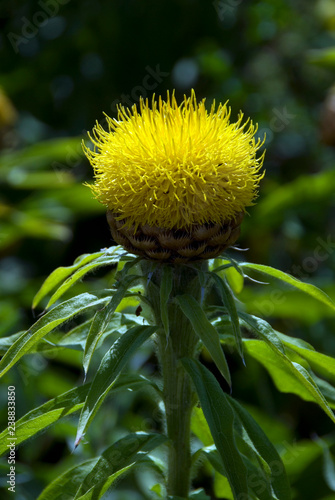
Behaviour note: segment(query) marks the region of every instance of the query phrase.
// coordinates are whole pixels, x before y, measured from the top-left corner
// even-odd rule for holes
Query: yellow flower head
[[[198,104],[193,90],[191,97],[185,98],[179,107],[173,94],[165,100],[153,98],[150,108],[147,100],[140,100],[139,112],[135,104],[130,110],[120,106],[117,120],[107,117],[108,131],[97,123],[90,138],[95,146],[93,151],[84,146],[84,150],[95,170],[95,183],[91,187],[97,198],[130,227],[146,224],[163,228],[187,228],[195,224],[211,223],[222,223],[231,219],[253,203],[262,174],[260,172],[265,154],[257,159],[256,154],[262,143],[254,138],[257,128],[251,122],[242,124],[243,115],[241,112],[236,123],[229,123],[230,109],[220,103],[216,111],[214,102],[209,112],[205,108],[205,99]]]

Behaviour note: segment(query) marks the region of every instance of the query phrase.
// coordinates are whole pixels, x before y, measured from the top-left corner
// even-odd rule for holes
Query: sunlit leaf
[[[93,261],[81,267],[76,271],[68,278],[66,279],[52,296],[47,304],[46,309],[50,308],[65,292],[84,276],[93,270],[95,270],[98,268],[109,265],[114,265],[118,262],[119,256],[102,256],[97,258]]]
[[[243,275],[234,267],[232,266],[223,271],[223,273],[227,280],[229,285],[235,294],[240,294],[243,289],[244,283],[244,279]]]
[[[264,366],[271,376],[277,388],[282,392],[295,394],[304,400],[316,402],[335,423],[335,417],[326,400],[307,370],[297,363],[293,362],[279,351],[273,349],[267,344],[260,340],[252,340],[244,339],[244,346],[247,352]]]
[[[281,352],[285,354],[284,346],[279,336],[276,331],[272,328],[270,324],[260,318],[242,312],[238,312],[239,316],[247,326],[254,333],[264,341],[269,343]]]
[[[94,294],[84,293],[73,298],[57,306],[43,316],[28,330],[21,335],[12,345],[0,361],[0,377],[4,374],[24,355],[30,352],[31,348],[53,329],[79,314],[85,312],[91,308],[104,304],[108,301],[108,297],[99,298]]]
[[[323,376],[329,378],[335,383],[335,359],[327,355],[318,352],[309,344],[301,339],[293,338],[278,332],[278,335],[284,345],[288,347],[299,354],[303,358],[308,361],[311,367]]]
[[[54,270],[48,277],[44,282],[42,286],[35,296],[33,302],[33,308],[35,308],[42,299],[52,290],[79,268],[92,261],[99,257],[103,256],[105,252],[102,251],[91,254],[84,254],[78,257],[73,265],[65,267],[60,267]]]
[[[208,424],[206,420],[202,408],[195,407],[192,412],[191,425],[191,430],[202,442],[205,446],[209,446],[213,444],[213,438],[210,431]]]
[[[246,263],[240,263],[239,265],[244,269],[248,270],[255,271],[263,275],[272,277],[281,281],[296,288],[305,293],[311,296],[317,300],[325,304],[335,311],[335,305],[328,295],[318,288],[311,284],[307,284],[288,274],[284,272],[268,266],[258,264]]]
[[[96,268],[108,265],[115,264],[120,258],[121,247],[111,247],[110,249],[90,254],[85,254],[77,258],[72,266],[65,267],[61,267],[52,272],[50,276],[45,281],[33,300],[33,308],[35,308],[42,299],[52,290],[59,285],[60,286],[50,299],[47,308],[48,308],[64,293],[76,282],[86,274]]]

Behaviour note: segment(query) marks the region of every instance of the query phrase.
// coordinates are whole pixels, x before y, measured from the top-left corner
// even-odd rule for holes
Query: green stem
[[[191,465],[190,436],[191,416],[193,408],[197,400],[189,376],[184,369],[179,360],[184,357],[195,357],[198,340],[188,320],[182,313],[178,306],[172,301],[177,294],[191,293],[196,299],[200,301],[200,286],[196,270],[183,266],[173,266],[173,286],[168,306],[169,328],[169,336],[162,327],[157,335],[157,352],[163,379],[163,398],[165,409],[165,427],[169,440],[167,490],[168,495],[172,495],[188,498],[191,484]],[[153,308],[157,324],[161,323],[159,295],[160,280],[162,267],[158,267],[147,287],[147,296],[151,303]],[[145,269],[145,264],[141,267]]]

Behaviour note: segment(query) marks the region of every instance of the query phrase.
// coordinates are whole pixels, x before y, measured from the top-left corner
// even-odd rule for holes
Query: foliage
[[[56,424],[66,416],[80,412],[74,446],[78,447],[86,434],[90,438],[90,428],[96,424],[98,414],[115,391],[151,389],[148,393],[154,407],[158,406],[162,396],[159,379],[138,374],[129,368],[129,361],[137,350],[160,329],[169,337],[169,326],[164,307],[174,300],[188,320],[199,339],[199,352],[206,351],[229,385],[232,380],[224,352],[244,358],[256,360],[269,374],[280,392],[295,394],[305,401],[317,403],[334,423],[335,393],[335,360],[316,351],[307,343],[276,331],[266,321],[245,312],[239,306],[232,291],[236,277],[231,271],[248,279],[246,272],[257,271],[268,277],[277,279],[324,303],[334,311],[335,306],[326,294],[317,288],[270,267],[238,262],[228,258],[211,260],[207,272],[194,267],[205,292],[201,305],[190,294],[171,296],[174,267],[168,264],[152,264],[150,274],[143,273],[138,260],[118,247],[112,247],[103,252],[81,255],[72,266],[55,270],[45,281],[34,300],[35,306],[49,296],[59,298],[65,288],[74,287],[77,280],[98,266],[118,266],[111,289],[88,293],[82,293],[57,304],[56,300],[48,300],[45,313],[28,331],[2,339],[1,346],[5,352],[0,364],[0,375],[4,374],[25,356],[36,352],[53,353],[67,349],[84,351],[83,361],[86,374],[89,366],[85,353],[89,353],[89,362],[98,358],[99,349],[112,335],[117,337],[106,350],[95,372],[89,371],[87,383],[57,396],[38,408],[31,410],[17,422],[16,432],[17,444],[21,445],[45,429]],[[250,412],[234,398],[226,394],[214,376],[206,366],[192,357],[180,360],[193,381],[201,406],[194,410],[192,430],[197,439],[192,451],[192,461],[195,467],[200,457],[208,472],[226,480],[223,489],[227,498],[240,498],[242,494],[258,500],[269,499],[287,500],[292,497],[282,458]],[[120,477],[142,467],[152,472],[152,477],[159,476],[160,489],[153,488],[150,498],[159,498],[164,492],[164,480],[166,465],[160,459],[160,449],[168,444],[164,432],[152,433],[138,432],[128,434],[96,456],[74,466],[55,479],[44,489],[39,498],[63,498],[70,494],[74,498],[101,498]],[[164,304],[161,320],[153,315],[152,304],[140,290],[162,267],[163,275],[160,302]],[[325,481],[332,485],[335,479],[328,442],[320,441],[327,465]],[[130,298],[135,298],[143,305],[140,315],[124,312]],[[70,318],[80,315],[81,321],[67,333],[62,332],[62,327]],[[2,444],[10,439],[9,429],[5,429],[0,436]],[[7,446],[3,444],[0,451],[6,454]]]
[[[239,109],[259,123],[259,135],[266,133],[266,178],[262,181],[259,200],[244,221],[240,247],[249,248],[246,259],[285,270],[294,277],[316,284],[335,299],[333,219],[334,205],[334,149],[331,142],[323,142],[325,131],[332,132],[327,96],[334,83],[334,2],[323,0],[309,2],[270,0],[259,2],[185,0],[134,2],[130,0],[70,2],[19,0],[1,3],[1,65],[0,84],[17,109],[17,123],[1,129],[0,260],[0,326],[2,355],[32,322],[31,302],[43,279],[57,267],[70,264],[78,254],[94,254],[112,243],[101,207],[81,183],[90,179],[91,171],[82,159],[81,140],[103,111],[115,116],[117,102],[127,105],[138,102],[139,95],[163,94],[175,87],[178,100],[194,86],[197,96],[231,104],[234,120]],[[330,473],[335,450],[333,425],[328,416],[295,396],[270,390],[275,379],[252,354],[254,337],[243,342],[248,376],[238,354],[225,353],[233,378],[233,394],[259,423],[283,457],[296,500],[335,497]],[[89,440],[72,454],[78,415],[69,416],[18,448],[21,499],[34,500],[45,486],[67,469],[92,460],[126,433],[139,429],[151,433],[159,427],[155,406],[139,381],[140,394],[130,391],[106,399],[89,430]],[[306,368],[302,358],[323,378],[332,366],[328,356],[314,353],[311,344],[324,353],[335,354],[333,311],[327,305],[254,271],[253,278],[272,283],[272,287],[249,282],[231,266],[225,274],[237,298],[245,305],[249,329],[256,328],[264,343],[268,333],[279,350],[288,349],[293,361]],[[48,334],[59,347],[41,341],[4,376],[0,396],[3,404],[7,397],[7,384],[17,386],[18,418],[82,384],[82,355],[92,320],[86,316],[84,322],[69,318],[62,329]],[[89,380],[112,341],[129,327],[129,312],[132,320],[142,320],[134,314],[139,304],[137,294],[125,298],[98,342],[100,355],[89,357],[95,343],[86,352]],[[61,300],[111,287],[115,269],[96,267],[83,283],[79,279]],[[157,493],[160,488],[144,471],[137,475],[134,471],[121,481],[113,498],[145,498],[149,483]],[[198,476],[211,497],[230,498],[227,484],[218,471],[214,476],[200,458],[194,457]],[[146,343],[130,362],[135,372],[140,366],[150,380],[156,364]],[[51,421],[71,410],[61,403],[50,416]],[[205,349],[201,361],[219,377]],[[223,334],[231,322],[220,320],[214,326]],[[16,51],[9,34],[23,37]],[[1,430],[6,426],[5,405],[1,404]],[[269,352],[268,344],[262,346],[263,362]],[[272,330],[292,334],[290,341]],[[204,438],[204,425],[198,425],[196,432]],[[7,464],[2,467],[1,481],[8,472]],[[232,250],[228,258],[243,257]],[[40,420],[42,430],[50,418]],[[74,395],[74,405],[84,403]],[[226,342],[234,342],[234,331]]]

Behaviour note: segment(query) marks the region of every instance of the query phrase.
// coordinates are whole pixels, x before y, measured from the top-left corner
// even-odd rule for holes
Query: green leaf
[[[244,346],[247,352],[264,366],[271,376],[277,388],[282,392],[295,394],[307,401],[316,402],[325,412],[329,416],[334,423],[335,417],[326,400],[311,376],[302,366],[297,363],[291,362],[289,358],[278,351],[273,350],[269,345],[260,340],[250,340],[244,339]]]
[[[20,167],[14,167],[12,171],[7,175],[6,182],[12,187],[16,189],[29,189],[33,190],[42,189],[40,190],[49,189],[51,185],[55,190],[56,188],[63,189],[75,184],[76,180],[72,173],[64,171],[47,171],[43,172],[39,171],[34,172],[30,170],[29,174]]]
[[[221,474],[216,471],[215,472],[213,488],[214,490],[214,495],[219,498],[223,498],[222,497],[226,500],[234,500],[234,498],[227,478]]]
[[[294,319],[298,320],[299,324],[311,326],[328,317],[333,319],[334,315],[334,311],[322,302],[314,300],[315,298],[302,292],[296,288],[291,287],[278,283],[273,283],[269,286],[245,287],[241,294],[240,300],[244,305],[246,312],[264,317],[266,316],[286,319],[291,322]],[[322,289],[331,297],[335,297],[335,286],[327,286]]]
[[[49,309],[64,293],[85,275],[95,269],[105,266],[116,264],[119,260],[120,257],[118,255],[108,256],[104,255],[104,256],[99,257],[87,264],[81,267],[76,271],[67,279],[66,279],[52,296],[49,301],[45,309]]]
[[[258,454],[261,456],[268,466],[271,472],[270,481],[271,479],[271,484],[278,500],[291,500],[290,488],[283,463],[279,455],[274,447],[258,424],[254,420],[248,412],[235,400],[229,396],[227,396],[230,403],[237,415],[254,446]]]
[[[182,362],[185,368],[189,374],[196,388],[202,408],[212,434],[217,449],[224,465],[230,485],[236,498],[243,498],[243,494],[248,498],[247,472],[241,455],[236,444],[234,434],[234,413],[225,394],[222,390],[219,384],[211,372],[196,360],[184,358]]]
[[[246,470],[246,474],[250,491],[248,496],[241,495],[241,498],[246,498],[252,500],[272,500],[275,498],[271,491],[271,485],[269,479],[261,468],[254,465],[248,458],[241,454]],[[214,469],[223,477],[227,477],[227,473],[221,457],[215,448],[211,446],[202,449]],[[228,484],[223,483],[224,487],[223,495],[229,499],[240,498],[233,495],[228,480]]]
[[[21,331],[17,333],[9,336],[0,338],[0,355],[3,355],[11,346],[24,332],[25,331]]]
[[[177,295],[175,299],[184,314],[190,321],[195,332],[209,352],[213,360],[227,382],[231,387],[231,379],[226,359],[223,351],[221,347],[219,335],[214,326],[210,323],[201,307],[195,299],[190,295]]]
[[[65,267],[60,267],[54,270],[46,279],[37,293],[34,298],[32,307],[35,308],[46,295],[79,268],[104,255],[106,251],[89,254],[84,254],[78,257],[73,265]]]
[[[255,316],[243,312],[239,312],[239,317],[246,323],[253,333],[257,334],[256,335],[282,353],[285,354],[284,346],[277,333],[271,326],[271,325],[264,320]]]
[[[97,253],[84,254],[77,258],[75,262],[72,266],[64,267],[60,267],[52,272],[47,278],[35,296],[33,300],[33,308],[34,310],[37,306],[46,295],[75,271],[86,264],[97,258],[102,256],[106,252],[95,252]]]
[[[67,158],[69,154],[74,153],[80,157],[83,156],[81,145],[81,137],[72,137],[68,138],[60,138],[47,140],[38,142],[19,150],[2,154],[0,160],[1,173],[11,172],[11,168],[21,164],[25,168],[35,168],[41,165],[50,167],[50,162],[57,160],[61,161]]]
[[[135,326],[129,330],[118,339],[108,351],[103,358],[93,381],[80,417],[78,427],[76,441],[76,445],[80,442],[88,427],[106,396],[111,389],[116,379],[127,362],[133,354],[156,330],[157,326]]]
[[[46,487],[36,500],[73,500],[80,486],[85,478],[98,462],[99,458],[94,458],[78,465],[68,470],[59,476]]]
[[[244,285],[244,278],[243,274],[236,269],[237,268],[232,266],[223,271],[223,273],[227,280],[229,285],[235,294],[238,294],[242,292]]]
[[[43,316],[28,330],[19,337],[9,349],[0,361],[0,376],[6,373],[21,357],[29,352],[45,335],[58,326],[77,315],[86,311],[91,308],[102,304],[108,301],[108,297],[100,298],[93,294],[85,293],[73,298],[57,306]]]
[[[319,65],[323,67],[335,68],[335,50],[333,46],[319,49],[315,49],[307,51],[308,61],[311,63]],[[329,4],[329,8],[330,6],[333,4]],[[331,15],[330,12],[329,10],[329,15]]]
[[[209,427],[204,415],[202,408],[194,407],[192,414],[191,423],[191,430],[201,441],[205,446],[209,446],[213,444],[213,438],[210,431]]]
[[[133,463],[129,465],[122,468],[118,470],[114,473],[108,476],[105,481],[101,486],[101,488],[98,487],[101,485],[97,485],[82,495],[78,496],[76,495],[75,500],[95,500],[100,499],[120,476],[125,474],[131,470],[137,464]]]
[[[211,277],[212,277],[220,293],[223,304],[226,308],[231,320],[232,325],[236,343],[237,350],[242,358],[243,359],[242,337],[239,324],[239,320],[235,303],[234,298],[228,286],[224,280],[214,273],[211,273]]]
[[[323,453],[323,460],[324,464],[323,471],[324,478],[327,485],[331,491],[335,491],[335,463],[334,458],[330,452],[329,447],[325,441],[319,438],[316,442],[321,446]]]
[[[158,434],[150,434],[140,432],[130,434],[121,439],[111,446],[103,453],[94,467],[86,477],[78,490],[75,499],[87,500],[92,499],[96,500],[102,497],[109,487],[120,474],[126,472],[132,466],[141,460],[148,453],[157,447],[163,444],[167,439],[164,435]]]
[[[167,265],[162,265],[162,273],[160,287],[160,304],[161,318],[166,336],[170,335],[169,334],[169,328],[168,307],[168,303],[173,284],[173,270],[171,266]]]
[[[328,306],[335,311],[335,305],[328,295],[318,288],[313,285],[302,282],[296,278],[284,272],[268,266],[258,264],[246,263],[239,263],[240,267],[248,270],[252,270],[260,273],[263,275],[272,277],[292,286],[309,295]]]
[[[292,181],[278,186],[274,189],[266,196],[262,197],[262,200],[258,203],[253,211],[253,222],[252,227],[253,231],[259,228],[264,231],[264,226],[267,230],[280,224],[287,214],[291,212],[295,213],[294,208],[298,206],[305,206],[310,202],[314,203],[319,202],[325,203],[325,200],[334,197],[335,177],[334,167],[330,169],[316,174],[300,175]],[[259,233],[264,235],[264,232]]]
[[[86,342],[83,363],[84,372],[86,378],[87,371],[94,352],[101,338],[108,328],[112,317],[131,284],[138,280],[137,276],[131,275],[126,277],[119,283],[118,287],[110,301],[104,308],[96,312]]]
[[[89,384],[71,390],[53,399],[29,412],[16,422],[15,430],[16,446],[35,435],[42,430],[56,422],[61,418],[71,414],[77,411],[82,407],[89,389]],[[7,428],[0,435],[0,456],[8,451],[7,444],[9,436]]]
[[[44,429],[55,423],[65,416],[72,414],[80,410],[83,406],[91,384],[86,384],[71,390],[61,395],[34,409],[26,414],[16,422],[15,430],[16,444],[17,446],[28,439],[34,436]],[[159,390],[153,381],[137,374],[126,374],[120,376],[113,386],[111,393],[128,389],[133,390],[150,385],[155,388],[158,394]],[[9,438],[8,427],[0,435],[0,455],[8,452],[7,439]]]
[[[279,337],[284,345],[288,347],[292,350],[299,354],[303,359],[307,360],[311,367],[318,372],[323,376],[329,378],[335,383],[335,359],[327,355],[317,352],[311,345],[304,341],[300,339],[290,337],[281,333],[277,332]]]

